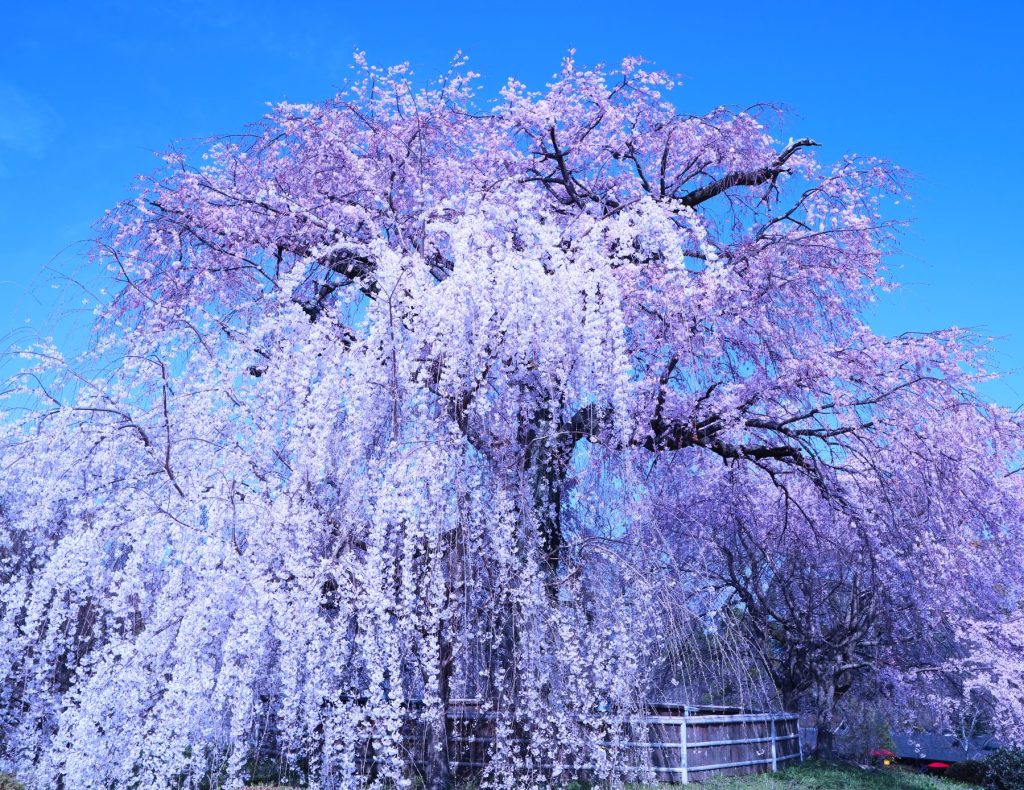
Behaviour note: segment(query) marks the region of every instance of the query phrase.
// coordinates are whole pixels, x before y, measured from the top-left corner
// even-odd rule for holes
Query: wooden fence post
[[[770,720],[771,752],[771,762],[772,772],[777,772],[777,758],[776,735],[776,721],[774,715]]]
[[[684,711],[680,727],[681,766],[683,784],[689,784],[688,767],[688,752],[687,729],[687,719]]]

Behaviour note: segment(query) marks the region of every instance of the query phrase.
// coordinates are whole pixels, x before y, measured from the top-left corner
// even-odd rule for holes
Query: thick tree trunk
[[[451,679],[453,664],[453,649],[451,641],[442,635],[440,646],[439,691],[441,714],[440,719],[430,722],[426,729],[426,749],[424,770],[425,790],[449,790],[455,785],[451,767],[450,743],[452,722],[450,717]]]
[[[533,502],[540,535],[542,556],[548,571],[549,591],[557,597],[557,582],[562,550],[562,509],[566,475],[576,441],[578,431],[570,426],[554,425],[550,413],[545,408],[536,414],[532,423],[522,432],[520,437],[524,450],[524,471],[532,477]]]
[[[834,714],[836,699],[834,684],[823,682],[816,689],[817,727],[816,745],[813,756],[817,759],[830,760],[835,759],[834,727],[835,729]]]
[[[813,755],[815,759],[826,760],[831,760],[835,758],[834,735],[831,726],[831,721],[826,727],[819,723],[817,728],[816,745]]]
[[[428,728],[426,743],[426,752],[424,770],[424,784],[425,790],[450,790],[455,786],[450,763],[449,748],[450,725],[446,715],[444,723],[436,722]]]

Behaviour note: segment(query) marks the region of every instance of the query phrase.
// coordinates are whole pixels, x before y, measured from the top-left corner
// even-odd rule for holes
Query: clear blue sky
[[[999,339],[995,365],[1016,372],[986,391],[1008,406],[1024,404],[1024,262],[1018,181],[1024,170],[1024,43],[1024,13],[1018,3],[982,1],[960,4],[933,2],[790,3],[701,2],[424,3],[328,2],[64,2],[15,4],[3,3],[4,44],[0,57],[0,337],[27,326],[49,329],[59,289],[51,288],[52,273],[78,269],[92,221],[130,190],[134,174],[155,168],[154,152],[175,140],[232,132],[261,115],[268,100],[322,100],[344,79],[355,47],[381,65],[409,59],[421,77],[436,74],[460,48],[493,92],[509,74],[538,87],[554,71],[568,48],[575,47],[582,62],[616,61],[625,55],[642,55],[685,77],[677,99],[684,110],[696,113],[721,104],[783,103],[796,113],[783,135],[810,135],[823,143],[825,157],[854,152],[886,157],[914,171],[913,227],[895,264],[906,288],[883,304],[873,324],[885,333],[953,325],[977,327]],[[81,338],[87,315],[63,312],[57,337]]]

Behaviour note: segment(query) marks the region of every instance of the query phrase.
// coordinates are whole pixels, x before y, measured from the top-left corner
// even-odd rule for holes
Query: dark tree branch
[[[685,206],[694,207],[736,186],[757,186],[774,180],[784,171],[786,162],[801,148],[820,145],[809,138],[803,138],[787,145],[773,163],[755,170],[733,172],[675,199]]]

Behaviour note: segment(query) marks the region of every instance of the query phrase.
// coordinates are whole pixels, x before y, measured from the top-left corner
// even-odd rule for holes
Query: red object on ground
[[[949,768],[950,764],[943,762],[938,761],[934,761],[926,765],[928,769],[937,770],[944,770]]]

